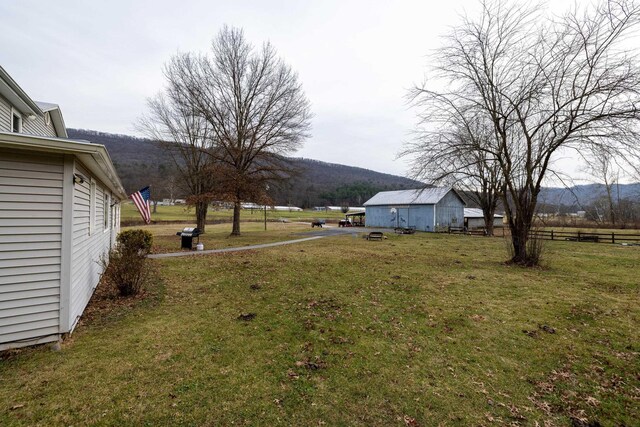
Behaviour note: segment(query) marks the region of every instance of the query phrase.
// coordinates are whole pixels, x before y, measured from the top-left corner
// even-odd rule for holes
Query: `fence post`
[[[578,231],[578,239],[576,240],[581,241],[581,233],[582,232]]]
[[[612,232],[612,244],[615,244],[615,234],[616,233]]]
[[[551,240],[554,240],[554,232],[555,231],[551,230]]]

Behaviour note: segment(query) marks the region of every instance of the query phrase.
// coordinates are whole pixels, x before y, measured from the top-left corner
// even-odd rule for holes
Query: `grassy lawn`
[[[639,286],[640,248],[566,242],[548,242],[544,268],[527,270],[506,265],[503,239],[419,233],[376,242],[342,236],[265,250],[152,261],[161,276],[150,299],[119,305],[114,311],[86,318],[58,353],[40,347],[7,355],[0,363],[0,425],[376,425],[417,426],[448,425],[589,425],[637,425],[640,415],[640,327]]]
[[[241,224],[241,236],[230,237],[231,223],[207,225],[205,234],[200,236],[199,241],[204,244],[205,250],[252,245],[301,238],[295,234],[311,229],[309,225],[293,223],[269,222],[265,232],[263,223],[246,222]],[[154,234],[154,243],[152,249],[153,253],[179,252],[181,239],[175,234],[185,226],[193,226],[193,224],[160,224],[158,225],[148,225],[129,227],[123,227],[123,230],[135,228],[140,228],[150,231]]]
[[[309,210],[299,212],[277,211],[271,211],[267,210],[267,221],[276,221],[282,219],[286,219],[292,221],[309,221],[317,218],[336,221],[344,218],[343,212],[317,212]],[[176,205],[174,206],[157,206],[157,212],[152,214],[152,221],[191,221],[195,222],[195,209],[182,205]],[[121,218],[123,222],[131,222],[133,221],[142,223],[140,216],[133,203],[123,203],[121,213]],[[216,210],[209,210],[207,217],[207,221],[224,221],[228,222],[232,221],[233,215],[233,211],[229,209],[220,209]],[[263,221],[264,217],[264,211],[252,210],[241,210],[241,219],[244,221]]]

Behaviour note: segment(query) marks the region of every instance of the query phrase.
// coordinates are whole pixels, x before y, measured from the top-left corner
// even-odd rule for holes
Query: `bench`
[[[384,236],[382,232],[370,232],[366,237],[367,240],[381,240],[385,237]]]

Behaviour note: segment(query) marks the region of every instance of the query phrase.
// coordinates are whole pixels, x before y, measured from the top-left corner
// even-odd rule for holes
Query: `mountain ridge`
[[[289,205],[304,207],[347,204],[351,206],[359,206],[379,191],[419,188],[426,184],[408,178],[364,168],[300,157],[291,157],[290,159],[296,168],[300,170],[300,174],[288,181],[287,185],[271,190],[271,196],[276,204]],[[164,182],[174,168],[172,158],[162,150],[156,142],[143,138],[121,134],[115,134],[92,130],[69,128],[69,138],[86,140],[106,145],[127,192],[132,192],[151,183],[148,181]],[[578,184],[570,188],[558,187],[544,187],[538,198],[540,210],[570,212],[581,210],[606,195],[604,184]],[[640,200],[640,183],[615,185],[613,189],[613,198]],[[169,197],[169,191],[161,185],[154,185],[154,197],[162,198]]]
[[[276,204],[287,204],[304,207],[347,204],[352,206],[360,205],[379,191],[404,189],[420,187],[423,183],[408,178],[364,168],[299,157],[288,158],[299,172],[284,185],[270,190],[270,195]],[[152,181],[158,183],[166,181],[166,177],[174,168],[173,160],[157,143],[148,139],[120,134],[115,134],[93,130],[69,128],[68,133],[70,138],[84,140],[105,145],[127,192],[132,192],[147,185]],[[163,198],[170,196],[165,184],[154,185],[154,197]]]

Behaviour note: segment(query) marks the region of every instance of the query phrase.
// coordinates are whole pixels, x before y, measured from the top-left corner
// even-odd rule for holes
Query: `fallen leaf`
[[[409,417],[408,415],[404,415],[403,419],[405,423],[406,426],[413,427],[418,427],[419,425],[415,418]]]

